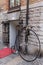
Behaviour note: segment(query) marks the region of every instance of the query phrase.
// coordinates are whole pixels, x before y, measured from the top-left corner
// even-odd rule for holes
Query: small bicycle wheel
[[[27,30],[23,30],[21,33],[21,34],[20,38],[19,38],[21,42],[20,41],[19,48],[19,53],[22,59],[28,62],[32,62],[32,61],[36,60],[40,53],[40,41],[37,35],[33,30],[29,29],[28,28],[28,32]],[[25,38],[27,39],[26,34],[26,33],[26,32],[30,33],[28,35],[28,41],[26,43]]]

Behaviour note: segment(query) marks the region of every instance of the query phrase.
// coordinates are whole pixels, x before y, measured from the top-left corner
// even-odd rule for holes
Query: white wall
[[[7,14],[7,19],[10,20],[15,20],[19,19],[20,12],[17,12],[13,13]]]
[[[9,37],[10,41],[9,39],[10,45],[9,44],[10,48],[12,46],[15,44],[16,34],[16,30],[15,26],[13,22],[11,22],[10,25],[9,29],[10,28],[9,32],[10,30]]]

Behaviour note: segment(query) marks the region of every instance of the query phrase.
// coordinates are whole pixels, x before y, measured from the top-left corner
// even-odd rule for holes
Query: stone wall
[[[43,2],[39,2],[41,3],[37,3],[29,6],[30,7],[29,10],[29,19],[28,24],[30,27],[34,27],[31,29],[34,30],[37,35],[38,35],[41,45],[41,51],[43,54]],[[25,17],[26,10],[22,11],[25,13],[22,13],[23,18],[24,22],[24,27],[26,22],[25,18],[26,16]],[[26,8],[24,7],[23,7],[24,9]]]
[[[41,8],[43,7],[37,6],[39,7],[34,7],[29,9],[29,23],[28,21],[29,25],[30,26],[34,27],[31,29],[38,35],[41,45],[41,52],[43,49],[43,30],[42,29],[43,27],[41,27],[41,23],[43,26],[43,23],[40,18],[41,18]],[[33,40],[34,40],[34,39],[33,38]],[[36,39],[36,41],[37,41],[37,40]]]
[[[29,23],[28,21],[29,25],[29,26],[33,26],[33,29],[39,37],[41,44],[41,49],[43,52],[43,6],[41,6],[40,7],[41,2],[38,7],[37,4],[38,6],[38,2],[39,2],[43,1],[43,0],[30,0],[30,4],[36,4],[34,3],[37,3],[35,7],[34,6],[34,5],[33,6],[33,7],[30,7],[29,12]],[[5,10],[4,11],[8,10],[9,6],[8,8],[9,4],[8,6],[9,2],[9,0],[3,0],[5,1],[1,0],[0,1],[0,6],[4,4],[5,5],[1,7]],[[26,4],[26,0],[21,0],[22,7],[23,6],[27,5]],[[26,22],[25,21],[24,19],[24,26]],[[2,28],[0,26],[0,32]],[[26,15],[24,14],[23,14],[24,16]],[[3,3],[2,4],[2,2],[3,2]],[[26,11],[25,10],[25,12],[26,12]],[[0,37],[1,37],[1,36],[0,35]]]

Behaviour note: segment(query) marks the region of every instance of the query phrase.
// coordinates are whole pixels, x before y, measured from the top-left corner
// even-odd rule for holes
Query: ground
[[[0,65],[4,65],[11,61],[12,60],[16,57],[18,57],[16,55],[12,54],[4,58],[0,59]]]
[[[23,60],[22,60],[20,56],[16,54],[15,55],[13,54],[10,55],[4,58],[0,59],[0,65],[43,65],[43,58],[38,58],[40,59],[36,58],[38,59],[33,62],[27,62]]]
[[[23,60],[21,58],[18,54],[12,54],[4,58],[0,59],[0,65],[43,65],[43,57],[41,58],[36,58],[38,59],[33,62],[26,62]],[[0,45],[0,49],[1,49],[5,46],[2,45]]]

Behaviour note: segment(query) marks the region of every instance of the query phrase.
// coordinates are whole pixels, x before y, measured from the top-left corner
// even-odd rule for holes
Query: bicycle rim
[[[40,53],[40,48],[42,47],[40,46],[40,41],[36,33],[33,30],[30,29],[28,29],[29,30],[30,35],[28,35],[28,43],[25,42],[25,39],[24,39],[25,38],[25,32],[24,31],[26,30],[24,30],[21,32],[21,36],[20,36],[20,44],[19,45],[20,48],[19,48],[19,54],[23,60],[27,61],[27,62],[31,62],[37,59]],[[27,44],[27,53],[25,52],[25,48]],[[24,32],[24,35],[23,35],[23,32]],[[24,38],[23,37],[24,37]]]

